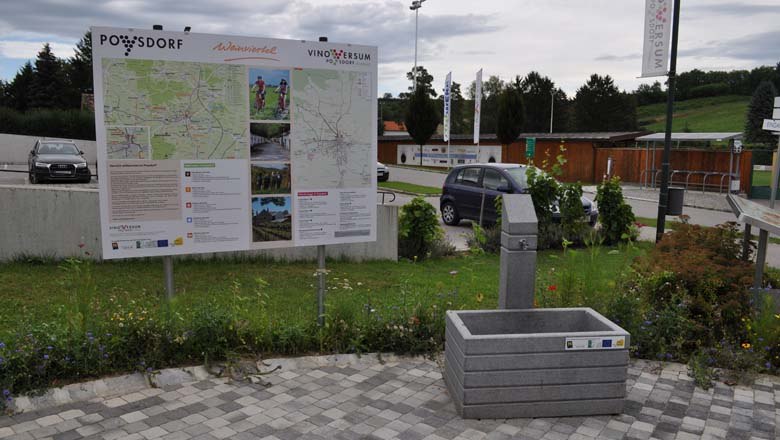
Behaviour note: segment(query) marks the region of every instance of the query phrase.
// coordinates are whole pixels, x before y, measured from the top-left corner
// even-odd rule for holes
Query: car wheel
[[[91,182],[91,176],[89,176],[82,180],[82,184],[83,183],[87,184]]]
[[[36,173],[32,172],[30,172],[29,175],[29,180],[31,184],[35,184],[39,183]]]
[[[460,224],[460,218],[457,211],[456,207],[451,202],[447,202],[442,206],[441,211],[442,219],[445,224],[453,226]]]
[[[385,176],[380,177],[377,179],[381,182],[385,182],[389,180],[389,175],[385,175]]]

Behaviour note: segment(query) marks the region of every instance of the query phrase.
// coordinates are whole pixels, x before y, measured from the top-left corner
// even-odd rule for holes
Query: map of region
[[[110,126],[106,128],[107,151],[108,159],[148,159],[152,157],[151,152],[150,136],[149,127],[125,126]]]
[[[151,159],[244,159],[248,157],[248,101],[246,83],[246,67],[237,65],[149,60],[103,59],[105,125],[112,126],[148,127],[151,143]],[[123,155],[122,145],[128,146],[127,140],[115,139],[122,136],[118,133],[114,137],[114,150],[116,155]],[[109,158],[121,158],[111,155],[112,148],[109,144]],[[109,128],[109,142],[112,136]]]
[[[369,73],[308,69],[292,71],[293,99],[293,123],[291,149],[293,170],[292,175],[297,185],[303,188],[351,188],[371,186],[376,161],[372,154],[372,109],[371,78]]]

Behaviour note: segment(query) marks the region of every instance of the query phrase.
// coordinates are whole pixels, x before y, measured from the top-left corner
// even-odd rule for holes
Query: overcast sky
[[[408,85],[405,75],[414,63],[414,12],[409,10],[410,1],[378,0],[176,0],[4,0],[0,17],[0,78],[9,80],[27,59],[34,58],[44,42],[50,42],[57,57],[72,57],[74,45],[90,26],[109,26],[147,28],[158,22],[168,30],[179,30],[188,25],[198,32],[312,40],[324,34],[332,41],[379,46],[379,94],[402,92]],[[653,81],[637,79],[641,68],[643,0],[591,0],[586,2],[570,0],[426,0],[419,12],[419,62],[434,75],[436,88],[441,90],[446,72],[453,71],[453,80],[466,85],[474,79],[476,70],[483,67],[485,79],[492,74],[507,80],[534,70],[550,77],[570,95],[593,73],[610,74],[621,89],[634,90],[639,83]],[[780,0],[685,0],[681,8],[680,53],[678,69],[728,70],[776,64],[780,59]]]

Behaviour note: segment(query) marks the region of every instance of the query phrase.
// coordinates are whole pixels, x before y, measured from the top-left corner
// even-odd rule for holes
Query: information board
[[[119,28],[94,27],[92,31],[100,208],[103,255],[105,259],[376,241],[377,47],[344,44]]]

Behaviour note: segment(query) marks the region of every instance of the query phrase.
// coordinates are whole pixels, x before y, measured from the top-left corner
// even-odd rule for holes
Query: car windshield
[[[79,155],[80,153],[74,144],[66,143],[42,143],[38,150],[38,154],[50,154],[73,155]]]
[[[527,180],[527,174],[526,176],[527,167],[516,167],[514,168],[506,168],[504,169],[522,190],[528,187]]]

